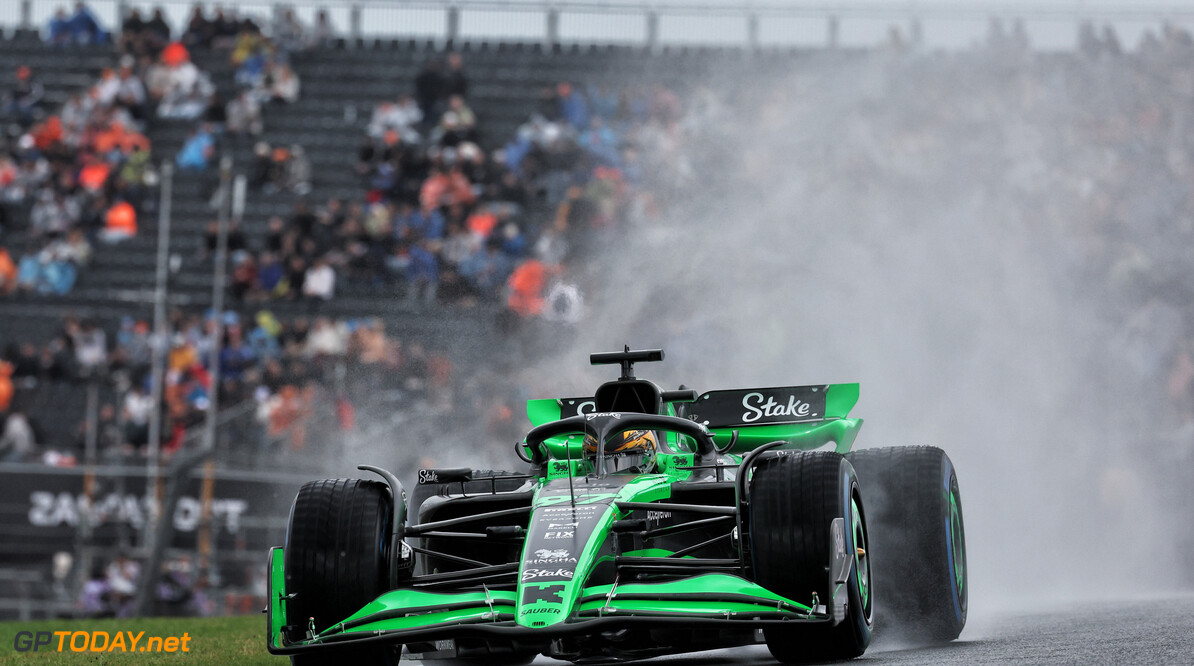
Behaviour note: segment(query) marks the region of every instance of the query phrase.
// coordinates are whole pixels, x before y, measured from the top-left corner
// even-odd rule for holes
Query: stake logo
[[[827,385],[818,385],[711,391],[702,395],[692,406],[687,416],[698,424],[715,428],[723,428],[734,425],[752,425],[796,423],[819,420],[825,415]]]
[[[748,393],[742,400],[742,406],[746,409],[741,418],[744,423],[753,423],[763,417],[791,417],[799,419],[806,418],[813,415],[811,405],[793,395],[789,395],[787,405],[775,401],[774,396],[768,396],[765,403],[763,393]]]
[[[526,581],[538,578],[564,578],[571,579],[574,573],[572,570],[560,568],[555,570],[547,569],[527,569],[522,572],[522,580]]]
[[[560,419],[592,413],[596,408],[596,403],[592,397],[580,397],[576,398],[557,399],[557,403],[560,408]]]

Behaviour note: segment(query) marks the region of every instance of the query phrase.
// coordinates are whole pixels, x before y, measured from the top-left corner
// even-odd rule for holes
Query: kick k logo
[[[529,605],[541,602],[558,603],[562,602],[561,594],[566,586],[563,584],[555,584],[551,585],[531,586],[530,585],[525,587],[522,600],[522,605]]]

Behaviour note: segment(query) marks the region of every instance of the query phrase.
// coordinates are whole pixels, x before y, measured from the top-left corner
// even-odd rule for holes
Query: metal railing
[[[349,40],[402,38],[434,41],[441,45],[471,41],[530,42],[548,44],[622,44],[653,48],[675,45],[769,48],[774,47],[875,46],[886,41],[893,26],[911,41],[919,40],[928,48],[962,49],[983,41],[994,18],[1007,24],[1021,18],[1032,45],[1041,50],[1068,50],[1074,48],[1079,22],[1115,26],[1124,45],[1134,45],[1145,31],[1169,23],[1188,27],[1194,24],[1194,5],[1177,1],[1137,3],[1127,1],[1099,4],[1079,1],[1042,3],[971,2],[761,2],[722,0],[718,2],[621,0],[607,3],[590,0],[455,0],[451,2],[366,0],[295,0],[287,2],[236,2],[235,7],[240,16],[253,16],[268,25],[283,8],[291,8],[306,27],[312,25],[318,12],[325,11],[337,35]],[[184,29],[194,6],[193,0],[136,1],[132,0],[92,0],[88,6],[106,28],[117,28],[126,10],[137,6],[145,15],[159,6],[176,32]],[[0,4],[0,26],[45,29],[58,8],[70,8],[61,0],[22,0]]]

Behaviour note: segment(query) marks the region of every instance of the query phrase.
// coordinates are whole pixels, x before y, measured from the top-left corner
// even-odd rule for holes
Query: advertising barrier
[[[145,523],[158,512],[158,500],[147,495],[147,474],[143,468],[123,467],[95,467],[92,494],[88,497],[86,472],[83,468],[63,469],[32,465],[4,465],[0,467],[0,534],[0,565],[46,563],[54,552],[74,550],[82,530],[87,533],[87,544],[95,547],[140,546]],[[249,552],[258,555],[284,538],[290,502],[306,477],[294,475],[237,472],[232,470],[215,472],[208,527],[214,550],[226,554]],[[172,518],[174,533],[171,548],[195,549],[203,522],[201,494],[202,473],[199,469],[187,478]]]

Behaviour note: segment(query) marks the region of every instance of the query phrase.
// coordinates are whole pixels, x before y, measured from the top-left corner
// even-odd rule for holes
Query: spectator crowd
[[[23,65],[17,69],[17,86],[7,94],[6,120],[12,123],[3,138],[5,151],[0,156],[0,202],[4,206],[6,231],[24,227],[24,246],[12,247],[6,237],[0,251],[0,293],[28,292],[42,294],[63,294],[70,291],[79,273],[90,262],[94,242],[114,243],[136,234],[138,213],[153,204],[147,190],[153,182],[150,144],[144,133],[147,98],[145,88],[131,61],[123,61],[118,68],[103,69],[99,79],[83,91],[72,93],[60,109],[46,108],[43,87],[30,67]]]
[[[267,456],[276,465],[278,452],[336,454],[321,448],[339,430],[353,430],[357,405],[368,405],[368,398],[384,393],[406,405],[440,401],[451,380],[451,363],[443,354],[429,351],[417,340],[406,342],[388,333],[380,319],[297,318],[283,323],[268,310],[259,310],[250,321],[231,310],[219,316],[174,310],[170,318],[170,334],[160,344],[167,349],[163,388],[161,451],[167,460],[194,436],[212,405],[214,375],[219,374],[219,408],[237,410],[242,417],[221,435],[227,460],[253,460]],[[61,332],[41,346],[31,342],[9,344],[0,363],[0,415],[7,415],[0,446],[0,461],[41,461],[70,466],[84,459],[89,436],[94,437],[97,458],[110,461],[143,459],[149,449],[150,420],[155,407],[150,376],[152,351],[160,345],[147,323],[126,316],[111,338],[95,321],[66,317]],[[37,424],[21,406],[22,394],[33,400],[40,394],[59,395],[52,389],[76,386],[92,380],[104,387],[93,432],[83,417],[71,436],[46,442],[43,424]],[[223,341],[215,366],[210,360],[219,322]],[[323,428],[321,437],[308,438],[308,427]],[[347,372],[352,380],[337,382],[336,375]]]
[[[662,85],[577,86],[565,81],[544,92],[537,112],[510,138],[487,136],[483,121],[469,103],[469,78],[462,53],[430,57],[410,86],[374,107],[354,167],[363,191],[359,200],[334,198],[317,207],[300,200],[289,217],[272,218],[260,247],[237,248],[232,289],[235,297],[332,299],[338,281],[395,290],[414,306],[505,304],[511,326],[522,318],[540,317],[575,323],[583,311],[582,275],[566,268],[572,251],[591,233],[608,233],[659,215],[664,204],[691,174],[684,145],[683,104],[676,94]],[[250,181],[262,188],[295,180],[262,145]],[[312,291],[306,284],[311,275],[323,276]]]

